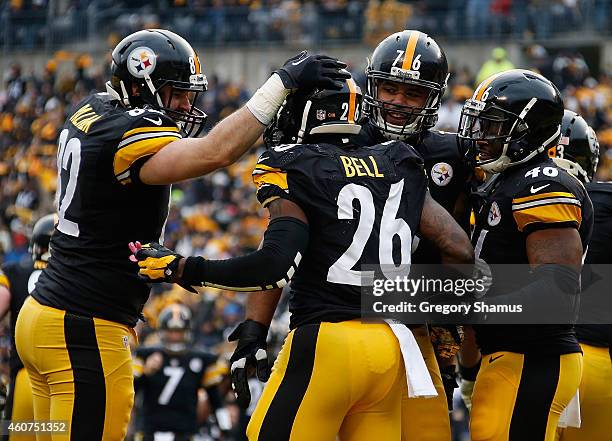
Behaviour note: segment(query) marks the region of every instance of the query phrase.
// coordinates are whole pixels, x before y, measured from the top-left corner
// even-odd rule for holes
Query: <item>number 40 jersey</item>
[[[291,329],[304,324],[343,321],[361,317],[361,289],[363,273],[361,264],[410,264],[412,240],[419,226],[422,208],[427,189],[427,178],[424,172],[422,160],[413,148],[400,141],[390,141],[369,147],[341,148],[331,144],[311,144],[281,145],[262,153],[253,172],[253,178],[257,188],[257,197],[264,207],[280,197],[289,200],[300,206],[308,218],[310,232],[308,247],[291,281]]]

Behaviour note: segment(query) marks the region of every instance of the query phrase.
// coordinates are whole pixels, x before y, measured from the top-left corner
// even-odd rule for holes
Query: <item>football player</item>
[[[361,93],[352,80],[348,80],[345,89],[340,92],[324,90],[290,96],[265,137],[271,148],[261,155],[253,173],[258,199],[270,212],[270,221],[261,249],[251,254],[223,261],[207,260],[201,257],[184,258],[155,244],[132,248],[139,262],[141,275],[152,281],[172,281],[254,291],[281,287],[291,279],[291,329],[247,429],[250,440],[334,440],[337,434],[341,440],[400,440],[402,436],[402,393],[408,394],[404,366],[417,361],[409,356],[403,359],[394,329],[383,323],[365,324],[361,322],[361,286],[370,275],[361,270],[361,264],[409,264],[411,260],[411,243],[417,232],[439,247],[444,262],[471,263],[473,255],[467,235],[446,211],[429,196],[421,157],[402,141],[388,141],[369,147],[356,146],[350,138],[361,130],[357,122]],[[246,383],[245,360],[233,362],[234,383]],[[423,374],[434,392],[430,377],[423,363]],[[247,320],[241,327],[257,326]]]
[[[187,41],[172,32],[156,29],[136,32],[123,39],[112,52],[111,76],[106,93],[94,93],[75,106],[59,135],[58,162],[58,224],[51,243],[53,255],[30,298],[25,302],[16,325],[17,349],[30,375],[34,393],[34,411],[36,420],[61,420],[70,422],[70,439],[89,440],[122,440],[125,436],[134,394],[130,352],[128,342],[149,293],[149,287],[136,277],[125,243],[137,237],[146,242],[161,240],[167,215],[171,183],[199,176],[234,162],[256,141],[277,112],[290,90],[302,87],[336,86],[336,81],[349,77],[342,63],[328,57],[303,53],[291,59],[262,86],[245,106],[223,120],[206,137],[196,138],[206,115],[196,107],[197,97],[208,88],[202,61]],[[131,217],[134,212],[140,213],[140,218]]]
[[[547,150],[558,143],[564,108],[560,93],[550,81],[536,73],[516,69],[493,75],[480,84],[463,108],[459,136],[468,144],[471,155],[484,171],[496,174],[478,191],[479,201],[475,209],[475,229],[472,237],[477,259],[488,264],[525,264],[524,274],[509,281],[493,267],[493,285],[487,295],[500,302],[517,301],[525,305],[535,298],[551,306],[561,303],[564,294],[571,299],[578,291],[582,256],[590,239],[593,221],[592,205],[583,185],[547,156]],[[481,366],[473,390],[470,429],[473,441],[553,441],[560,414],[575,394],[580,381],[582,366],[581,352],[572,324],[544,325],[475,325],[476,340],[482,354]],[[498,288],[500,279],[506,281],[505,292]]]
[[[593,182],[599,158],[599,145],[594,131],[581,116],[570,110],[565,110],[561,130],[561,139],[558,145],[550,152],[555,162],[577,178],[585,185],[594,207],[594,222],[593,233],[585,259],[586,265],[582,280],[583,288],[587,289],[590,282],[588,275],[589,264],[609,264],[612,244],[612,184],[608,182]],[[608,441],[612,436],[612,421],[609,417],[612,413],[612,324],[580,324],[575,326],[577,335],[583,354],[583,375],[579,390],[581,428],[570,427],[559,429],[560,441]],[[586,295],[581,297],[581,309],[599,310],[604,303],[596,304],[603,299]],[[582,322],[588,323],[588,317],[582,317]]]
[[[444,51],[431,36],[416,30],[405,30],[388,36],[374,50],[366,68],[367,86],[365,98],[365,108],[368,118],[360,136],[363,144],[368,145],[390,139],[401,139],[413,146],[424,159],[431,196],[451,214],[467,232],[469,227],[469,207],[468,200],[471,171],[466,165],[463,152],[459,149],[456,134],[433,130],[449,76],[447,61]],[[426,359],[439,396],[433,399],[405,400],[405,441],[430,441],[450,440],[451,436],[447,408],[452,408],[452,389],[456,386],[454,371],[454,355],[458,350],[462,333],[461,329],[453,326],[436,326],[431,329],[431,339],[434,344],[435,358],[426,327],[413,330],[423,352],[432,353]],[[440,255],[429,241],[418,238],[413,258],[414,263],[429,264],[440,263]]]
[[[34,419],[31,387],[28,374],[16,350],[14,333],[15,325],[19,312],[24,302],[34,287],[42,270],[46,267],[50,255],[49,250],[49,242],[54,229],[55,219],[53,213],[40,218],[34,225],[30,242],[30,251],[31,259],[29,258],[3,265],[0,271],[0,320],[10,311],[10,323],[11,347],[9,365],[10,376],[6,408],[4,416],[6,420],[21,421],[30,421]],[[18,433],[18,438],[27,441],[35,441],[35,435]],[[2,437],[3,440],[16,438],[13,433]]]
[[[366,68],[367,82],[364,109],[368,116],[359,135],[353,142],[365,146],[392,140],[403,140],[413,146],[423,158],[431,196],[447,210],[467,230],[469,223],[468,202],[470,169],[465,165],[463,152],[459,150],[456,134],[433,130],[449,74],[446,57],[441,47],[428,35],[415,30],[405,30],[386,37],[375,49]],[[451,435],[446,394],[450,404],[455,383],[453,355],[459,347],[461,330],[454,327],[433,327],[431,338],[435,343],[435,355],[427,329],[423,327],[412,329],[429,369],[438,393],[436,398],[404,400],[404,440],[433,441],[450,440]],[[258,366],[265,365],[265,338],[272,314],[280,296],[279,290],[263,294],[255,293],[249,297],[247,305],[247,323],[230,336],[238,341],[238,348],[232,359],[256,359],[259,352]],[[416,250],[412,260],[416,263],[440,263],[440,256],[435,247],[425,239],[415,240]],[[261,380],[266,380],[265,369],[256,369]],[[437,358],[441,361],[443,372],[439,368]],[[244,395],[248,398],[248,392],[245,388]]]
[[[143,346],[136,349],[134,364],[135,386],[136,392],[142,391],[143,401],[141,411],[143,431],[135,437],[142,441],[153,441],[165,433],[166,439],[171,433],[174,441],[189,441],[198,431],[197,416],[198,392],[205,387],[212,409],[220,408],[221,402],[216,386],[230,370],[218,361],[215,355],[190,348],[191,311],[185,305],[174,304],[161,311],[158,321],[161,345],[155,346]]]

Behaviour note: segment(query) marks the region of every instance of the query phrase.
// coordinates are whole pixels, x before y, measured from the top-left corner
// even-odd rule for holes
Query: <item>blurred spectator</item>
[[[486,61],[485,62],[480,69],[476,77],[475,85],[478,85],[488,77],[496,73],[505,71],[514,68],[514,64],[507,58],[507,51],[501,47],[497,47],[492,50],[491,55],[492,58]]]

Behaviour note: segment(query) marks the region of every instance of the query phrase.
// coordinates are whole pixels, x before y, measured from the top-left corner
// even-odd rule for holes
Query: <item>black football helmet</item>
[[[107,91],[127,107],[141,107],[148,106],[161,111],[177,122],[187,136],[197,136],[201,130],[207,115],[195,106],[199,93],[207,90],[207,79],[202,70],[199,58],[189,43],[177,34],[166,30],[156,29],[148,29],[133,33],[122,40],[112,52],[111,73],[111,81],[107,83]],[[190,96],[191,108],[189,112],[185,112],[171,109],[172,93],[165,104],[159,90],[168,85],[177,90],[193,92]],[[133,92],[133,85],[137,87],[137,93]]]
[[[487,172],[492,173],[500,172],[511,166],[524,163],[556,144],[559,139],[564,107],[560,93],[553,83],[541,75],[527,70],[513,69],[489,77],[478,86],[471,99],[466,100],[462,112],[459,128],[459,139],[466,144],[465,148],[470,160]]]
[[[32,256],[35,268],[39,269],[45,267],[50,256],[50,240],[55,228],[56,218],[54,214],[49,214],[40,218],[35,224],[32,231],[32,235],[30,241],[30,246],[29,251]]]
[[[590,182],[595,174],[599,160],[599,144],[595,132],[581,116],[574,112],[566,109],[562,120],[561,129],[561,137],[557,146],[552,147],[549,151],[549,156],[551,156],[557,165],[563,168],[576,177],[583,183]]]
[[[365,110],[372,124],[379,128],[386,138],[401,140],[420,135],[422,131],[435,125],[437,121],[437,115],[449,76],[446,55],[439,45],[427,34],[414,30],[404,30],[393,34],[383,40],[375,49],[365,71],[367,80],[366,93],[364,98]],[[428,89],[428,97],[423,107],[415,107],[393,104],[378,99],[378,85],[382,80],[410,84]],[[406,117],[406,121],[402,126],[386,122],[388,111]]]
[[[160,314],[158,320],[158,328],[160,332],[160,337],[164,346],[168,351],[178,353],[185,350],[190,339],[191,321],[192,314],[190,309],[184,305],[176,303],[163,309]],[[174,339],[169,337],[167,331],[182,331],[182,337]]]
[[[289,95],[273,121],[264,132],[264,142],[267,148],[282,144],[295,144],[309,141],[313,136],[320,135],[334,134],[357,135],[361,129],[360,121],[363,98],[361,90],[356,84],[353,79],[349,77],[344,83],[342,89],[338,90],[326,89],[318,89],[308,92],[298,91]]]

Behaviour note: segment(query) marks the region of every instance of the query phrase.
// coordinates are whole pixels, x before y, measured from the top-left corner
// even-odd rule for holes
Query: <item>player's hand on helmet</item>
[[[228,337],[228,341],[237,341],[238,345],[230,359],[231,365],[231,374],[232,386],[236,395],[238,405],[243,408],[247,408],[251,400],[251,396],[248,382],[248,378],[256,373],[258,379],[263,382],[267,381],[270,375],[270,367],[268,361],[266,340],[268,332],[268,326],[253,320],[248,319],[238,325],[238,326]]]
[[[138,276],[144,281],[148,283],[160,283],[164,282],[171,283],[175,283],[192,292],[197,293],[193,288],[182,283],[178,274],[179,263],[183,256],[157,243],[153,242],[142,245],[138,242],[130,242],[129,247],[132,254],[130,261],[138,263],[139,269]]]
[[[346,64],[334,58],[321,54],[309,55],[305,50],[299,54],[287,60],[283,66],[275,72],[279,75],[285,88],[292,90],[296,89],[309,90],[316,88],[335,89],[341,89],[343,81],[351,77],[350,73],[346,69]]]

